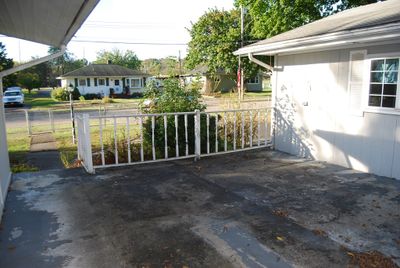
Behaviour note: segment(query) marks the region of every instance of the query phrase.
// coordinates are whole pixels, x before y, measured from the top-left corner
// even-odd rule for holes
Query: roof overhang
[[[239,56],[258,55],[296,54],[297,53],[317,51],[336,49],[351,47],[362,46],[369,44],[396,43],[400,41],[400,23],[393,23],[384,25],[348,31],[344,31],[314,36],[310,37],[300,38],[279,42],[277,42],[261,45],[252,45],[244,47],[234,52],[234,54]]]
[[[60,48],[68,43],[75,34],[97,4],[100,0],[39,0],[0,0],[0,33],[9,36],[27,40]]]

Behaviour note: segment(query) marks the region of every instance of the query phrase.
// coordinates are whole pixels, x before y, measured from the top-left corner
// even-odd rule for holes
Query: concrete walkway
[[[59,151],[58,153],[57,143],[52,133],[42,133],[33,135],[32,134],[30,146],[30,151],[27,155],[27,162],[31,165],[37,167],[41,170],[63,169],[63,164],[61,163],[60,156]]]
[[[357,267],[360,262],[371,264],[370,267],[393,268],[400,264],[400,181],[364,173],[325,163],[295,158],[282,153],[262,150],[204,158],[196,163],[189,160],[142,165],[98,171],[96,175],[88,175],[81,169],[45,171],[15,174],[6,203],[0,235],[0,267],[97,267],[251,267]]]

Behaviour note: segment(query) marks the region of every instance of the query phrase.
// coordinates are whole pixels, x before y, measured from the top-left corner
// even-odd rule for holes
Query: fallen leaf
[[[279,241],[284,241],[284,238],[280,236],[278,236],[275,238]]]

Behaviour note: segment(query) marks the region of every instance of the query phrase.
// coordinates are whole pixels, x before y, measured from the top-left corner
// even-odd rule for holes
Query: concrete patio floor
[[[261,150],[204,158],[195,163],[190,160],[160,163],[97,171],[97,175],[87,175],[81,169],[44,171],[14,175],[0,229],[0,267],[348,267],[355,263],[356,252],[378,251],[393,261],[392,265],[400,265],[400,181],[359,172],[324,163],[295,158],[279,152]]]

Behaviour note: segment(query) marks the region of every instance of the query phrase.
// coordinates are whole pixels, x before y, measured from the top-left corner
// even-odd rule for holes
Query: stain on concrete
[[[278,152],[256,151],[207,158],[195,163],[188,160],[105,170],[101,170],[95,175],[89,175],[78,169],[15,174],[7,200],[0,235],[0,267],[67,267],[280,267],[346,267],[350,260],[344,247],[356,251],[376,250],[398,262],[399,248],[396,242],[400,237],[400,231],[398,227],[400,206],[399,202],[400,182],[390,179],[353,171],[324,163],[298,159]],[[317,235],[316,229],[327,235]]]

